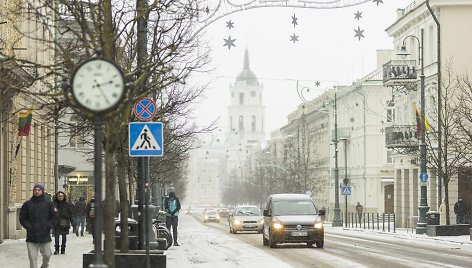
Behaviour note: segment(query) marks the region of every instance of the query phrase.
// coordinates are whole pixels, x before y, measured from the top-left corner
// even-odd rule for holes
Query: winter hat
[[[44,185],[43,185],[40,183],[36,183],[33,188],[33,191],[36,187],[37,188],[41,189],[42,192],[44,192]]]

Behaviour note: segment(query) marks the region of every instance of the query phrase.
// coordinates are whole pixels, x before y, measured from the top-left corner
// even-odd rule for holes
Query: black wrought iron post
[[[342,222],[340,218],[339,194],[339,177],[338,156],[338,134],[337,113],[337,95],[335,92],[334,97],[334,103],[333,101],[334,109],[334,133],[335,163],[335,167],[334,171],[335,179],[334,187],[335,191],[335,201],[334,216],[332,224],[332,226],[342,226]]]

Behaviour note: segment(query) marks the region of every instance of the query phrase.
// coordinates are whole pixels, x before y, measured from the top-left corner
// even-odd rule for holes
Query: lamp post
[[[337,96],[336,91],[334,95],[334,100],[333,104],[334,108],[334,137],[335,159],[335,170],[334,168],[335,181],[334,185],[335,191],[335,200],[334,217],[332,222],[332,226],[342,226],[342,222],[340,218],[339,194],[339,176],[338,155],[338,135],[337,130],[338,132],[337,126],[338,128],[337,119]]]
[[[405,41],[408,38],[413,38],[419,42],[419,59],[421,67],[420,82],[420,88],[421,116],[420,120],[421,126],[421,138],[419,146],[420,148],[420,169],[421,191],[421,195],[420,204],[418,208],[419,212],[419,219],[417,223],[416,230],[416,234],[421,234],[425,233],[426,227],[426,214],[429,209],[427,202],[427,181],[428,179],[426,163],[426,153],[425,130],[425,86],[424,63],[424,50],[423,52],[424,31],[425,30],[421,29],[421,40],[417,37],[413,35],[406,36],[403,40],[403,45],[400,52],[398,55],[405,56],[411,54],[406,50]]]

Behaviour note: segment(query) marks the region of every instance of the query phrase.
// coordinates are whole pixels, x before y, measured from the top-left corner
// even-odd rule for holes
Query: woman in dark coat
[[[59,237],[62,236],[61,254],[65,254],[65,250],[67,239],[67,234],[69,234],[70,224],[73,223],[73,212],[72,205],[67,202],[66,194],[62,191],[56,192],[53,202],[56,209],[59,219],[54,228],[55,246],[55,250],[54,255],[59,254]]]

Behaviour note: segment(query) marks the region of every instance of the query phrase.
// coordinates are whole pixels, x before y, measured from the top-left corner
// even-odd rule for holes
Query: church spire
[[[245,51],[244,60],[244,68],[245,70],[249,70],[249,59],[248,50],[246,47]]]

